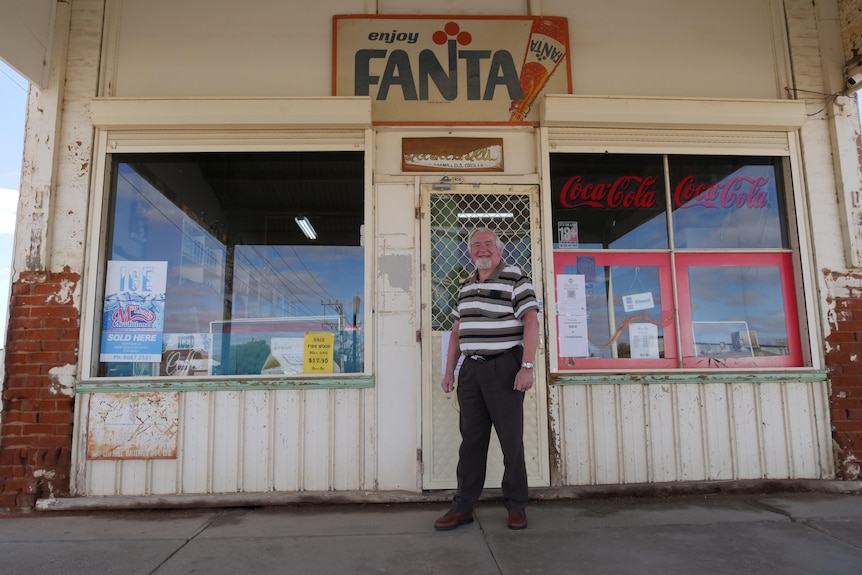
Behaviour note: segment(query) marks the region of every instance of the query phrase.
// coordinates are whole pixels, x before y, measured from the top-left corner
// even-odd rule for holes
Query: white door
[[[469,232],[476,227],[488,227],[496,230],[505,243],[503,259],[531,275],[538,298],[543,302],[539,218],[538,187],[530,185],[483,185],[479,187],[457,185],[448,190],[434,190],[430,184],[422,187],[422,250],[423,446],[423,489],[450,489],[456,487],[456,468],[460,441],[456,393],[445,394],[440,387],[446,346],[442,344],[452,326],[451,311],[456,299],[459,283],[473,269],[465,243]],[[549,486],[549,466],[544,329],[541,328],[534,387],[526,396],[524,405],[526,462],[530,486]],[[496,435],[492,433],[492,444],[489,450],[486,487],[499,488],[503,473],[502,455]]]

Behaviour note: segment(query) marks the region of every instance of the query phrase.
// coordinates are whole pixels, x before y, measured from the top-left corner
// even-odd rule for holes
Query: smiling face
[[[477,268],[481,271],[493,270],[500,263],[502,256],[502,251],[499,244],[499,240],[493,232],[489,231],[479,231],[472,236],[469,247],[471,258],[474,262]]]

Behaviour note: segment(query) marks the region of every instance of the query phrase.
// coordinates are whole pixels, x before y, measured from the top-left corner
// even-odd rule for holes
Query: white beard
[[[476,258],[475,263],[477,269],[482,270],[487,270],[492,268],[493,264],[491,258]]]

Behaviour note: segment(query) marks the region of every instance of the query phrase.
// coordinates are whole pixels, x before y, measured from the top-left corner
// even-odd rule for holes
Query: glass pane
[[[364,250],[361,246],[364,200],[364,156],[357,152],[296,153],[225,153],[116,155],[113,159],[113,184],[109,225],[105,298],[98,376],[185,376],[363,372]],[[312,227],[307,235],[298,224],[305,217]],[[158,327],[145,321],[156,316]],[[137,317],[141,321],[117,321]],[[142,275],[147,282],[133,280]],[[147,289],[158,295],[150,298]]]
[[[481,227],[493,229],[504,243],[503,260],[518,266],[528,274],[532,275],[532,261],[529,195],[523,195],[459,193],[458,192],[435,193],[430,196],[431,256],[432,329],[436,331],[449,331],[453,323],[452,309],[455,305],[460,284],[474,269],[467,247],[467,237],[472,230]]]
[[[554,249],[667,249],[668,241],[663,160],[660,156],[587,154],[550,154]]]
[[[752,157],[674,157],[669,158],[673,208],[674,244],[678,248],[787,248],[784,208],[783,186],[779,159]]]
[[[691,304],[692,324],[689,328],[693,335],[695,356],[708,358],[713,367],[722,367],[722,361],[731,358],[741,358],[783,356],[789,355],[787,325],[779,266],[691,266],[688,271]]]
[[[576,357],[653,359],[665,357],[663,314],[659,270],[659,266],[596,266],[594,256],[578,256],[576,265],[563,267],[564,277],[558,279],[557,302],[560,331],[563,336],[569,333],[574,336],[579,330],[577,312],[568,317],[566,312],[567,298],[560,288],[560,281],[571,275],[583,276],[584,285],[587,334],[587,349],[564,350],[565,343],[561,343],[560,356],[572,359],[568,363],[574,366]],[[572,297],[577,298],[577,291],[572,291]]]

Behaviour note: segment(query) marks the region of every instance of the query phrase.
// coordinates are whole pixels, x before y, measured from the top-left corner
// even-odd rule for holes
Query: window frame
[[[552,153],[699,155],[704,156],[767,156],[783,158],[787,230],[790,250],[784,250],[792,262],[794,316],[787,319],[799,335],[799,351],[802,367],[780,367],[775,370],[798,373],[823,369],[822,351],[816,345],[821,331],[816,313],[816,278],[813,262],[811,231],[802,161],[799,131],[807,117],[803,102],[791,100],[743,100],[708,98],[604,97],[571,95],[548,95],[542,103],[542,123],[540,130],[543,196],[543,221],[552,222],[550,159]],[[722,371],[732,376],[740,371],[750,377],[753,370],[772,370],[767,367],[730,367],[724,370],[705,370],[701,367],[683,366],[666,371],[629,366],[604,367],[586,370],[580,375],[577,370],[561,370],[555,361],[558,356],[558,331],[555,321],[547,321],[546,351],[549,357],[551,382],[561,384],[593,384],[610,380],[635,383],[652,374],[684,382],[691,372],[707,373],[706,377],[717,377]],[[544,261],[554,262],[553,231],[549,225],[543,232]],[[547,292],[549,315],[554,314],[557,306],[555,289]],[[546,266],[545,285],[555,286],[554,265]]]
[[[553,265],[555,277],[559,275],[557,270],[565,266],[574,266],[578,257],[594,257],[596,266],[611,267],[658,267],[661,293],[662,324],[669,324],[663,329],[664,337],[665,358],[596,358],[582,357],[574,358],[574,365],[564,369],[566,358],[557,355],[553,357],[551,363],[556,365],[557,369],[562,372],[584,368],[589,370],[602,369],[673,369],[677,367],[679,348],[676,325],[676,317],[673,302],[674,297],[673,274],[669,251],[653,251],[635,252],[623,250],[568,250],[554,253]],[[559,315],[556,315],[554,323],[555,333],[559,334]],[[549,284],[556,293],[556,282]],[[559,299],[554,293],[555,302]],[[668,331],[671,337],[667,339]]]
[[[84,284],[82,293],[80,381],[77,392],[85,392],[247,389],[250,384],[256,389],[303,388],[373,388],[374,322],[372,298],[374,232],[373,228],[372,141],[370,102],[364,98],[307,99],[303,98],[236,99],[125,99],[101,98],[92,101],[93,122],[96,128],[96,144],[94,148]],[[363,288],[367,297],[363,298],[365,325],[364,368],[363,372],[325,375],[303,374],[277,376],[257,375],[238,375],[194,377],[158,376],[112,378],[98,376],[98,349],[101,332],[99,319],[105,285],[106,253],[111,190],[112,154],[157,154],[211,152],[299,152],[359,151],[364,155],[364,269]]]
[[[672,245],[667,249],[646,249],[638,251],[628,249],[564,248],[553,248],[553,236],[547,242],[551,250],[550,258],[554,276],[548,279],[555,292],[557,272],[562,266],[559,262],[569,257],[590,256],[596,257],[596,266],[634,265],[655,259],[655,253],[667,259],[667,263],[654,264],[671,269],[669,281],[663,273],[660,285],[663,315],[673,313],[673,336],[668,338],[667,330],[663,330],[666,357],[651,359],[575,357],[572,365],[566,365],[566,358],[559,354],[559,315],[555,314],[551,332],[550,360],[552,373],[571,373],[580,369],[594,370],[634,371],[652,369],[666,369],[674,371],[693,369],[710,371],[719,368],[759,369],[768,368],[807,368],[806,354],[802,350],[800,316],[805,304],[797,296],[797,275],[794,253],[798,254],[798,222],[792,221],[794,195],[785,160],[776,164],[776,170],[782,170],[783,189],[779,190],[783,197],[785,221],[779,222],[786,227],[790,248],[742,248],[731,250],[677,248]],[[779,268],[782,288],[784,315],[788,341],[788,355],[775,357],[729,358],[704,365],[704,360],[694,354],[694,337],[690,329],[693,323],[687,270],[692,267],[708,267],[729,265],[740,266],[750,265],[764,266],[769,264]],[[671,198],[672,179],[667,167],[671,158],[688,155],[745,157],[752,154],[654,153],[663,157],[665,184],[667,223],[669,230],[668,241],[673,243],[673,214]],[[548,184],[547,214],[553,210],[553,189]],[[551,293],[551,300],[556,311],[558,299],[556,293]],[[641,155],[637,152],[627,151],[616,155]],[[552,236],[555,230],[549,225],[546,234]],[[547,166],[550,173],[550,153]],[[672,287],[665,290],[668,281]],[[555,150],[554,154],[567,153]],[[667,300],[672,290],[671,302]]]
[[[693,326],[688,269],[694,267],[719,267],[723,266],[744,267],[777,267],[780,271],[785,322],[788,342],[788,355],[772,357],[755,357],[743,360],[729,358],[721,360],[725,367],[740,367],[748,369],[783,367],[798,367],[804,363],[798,322],[794,321],[798,316],[792,252],[778,251],[747,253],[740,252],[726,253],[700,253],[687,251],[675,253],[675,259],[680,326]],[[683,368],[703,368],[703,359],[697,359],[694,353],[693,335],[689,329],[680,329],[679,338],[683,352],[681,356]],[[697,259],[706,256],[709,260]]]

